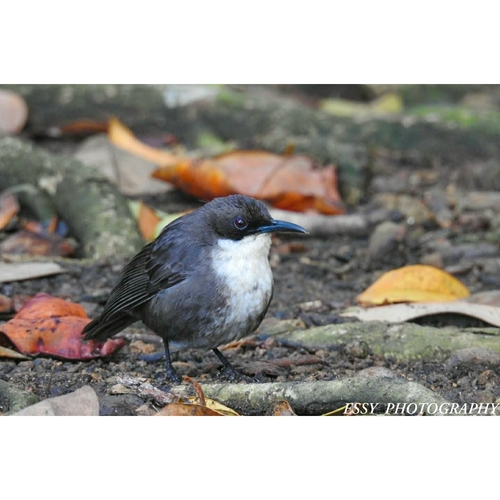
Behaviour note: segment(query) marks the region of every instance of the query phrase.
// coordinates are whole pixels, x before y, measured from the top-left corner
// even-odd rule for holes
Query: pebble
[[[493,380],[498,377],[497,376],[496,374],[493,370],[489,369],[484,371],[478,376],[477,381],[477,385],[482,386],[486,386],[488,382],[492,381]]]
[[[364,341],[354,341],[345,345],[343,350],[346,355],[351,356],[362,359],[366,358],[370,354],[370,350],[368,344]]]
[[[387,262],[391,262],[404,261],[404,255],[406,235],[406,228],[404,224],[397,224],[393,222],[387,221],[377,225],[370,237],[368,247],[368,257],[372,263],[381,264]]]

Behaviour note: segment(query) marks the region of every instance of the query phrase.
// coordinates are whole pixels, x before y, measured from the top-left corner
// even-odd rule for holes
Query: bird
[[[182,216],[167,225],[156,239],[143,247],[123,269],[100,315],[83,328],[84,340],[103,340],[112,336],[139,320],[164,340],[166,377],[171,383],[180,383],[182,379],[173,366],[170,355],[170,345],[182,348],[196,348],[213,351],[222,364],[222,375],[232,381],[242,380],[242,376],[220,352],[218,347],[250,335],[261,323],[271,302],[274,287],[269,258],[272,232],[308,233],[304,228],[296,224],[272,218],[265,204],[259,200],[243,195],[235,194],[224,197],[215,198],[196,210]]]

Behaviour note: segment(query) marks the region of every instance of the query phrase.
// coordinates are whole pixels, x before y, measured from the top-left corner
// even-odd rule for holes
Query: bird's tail
[[[96,339],[97,340],[103,340],[110,337],[119,332],[128,326],[137,321],[137,319],[125,313],[124,313],[103,321],[101,316],[97,317],[93,321],[86,325],[82,332],[84,336],[84,340]]]

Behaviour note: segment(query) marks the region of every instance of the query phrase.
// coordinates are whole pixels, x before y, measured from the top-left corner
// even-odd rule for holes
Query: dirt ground
[[[439,360],[399,362],[372,354],[369,346],[334,345],[330,346],[288,345],[266,335],[260,335],[258,330],[255,334],[224,352],[235,367],[258,382],[330,380],[353,375],[365,368],[377,366],[388,368],[408,380],[417,382],[435,391],[450,401],[460,403],[493,402],[500,397],[500,370],[480,362],[458,366],[451,371],[444,370],[444,362],[451,353],[443,353]],[[267,316],[282,319],[301,318],[307,326],[321,325],[343,321],[336,313],[348,305],[355,305],[355,298],[372,279],[364,261],[367,244],[366,239],[301,237],[275,239],[271,259],[274,266],[275,294]],[[116,382],[116,376],[123,373],[150,379],[157,387],[165,387],[163,347],[159,338],[137,323],[123,334],[130,342],[123,348],[108,358],[82,362],[71,362],[39,357],[33,360],[19,362],[4,360],[0,361],[0,377],[28,391],[32,391],[41,399],[62,395],[89,384],[99,395],[102,415],[133,415],[145,401],[136,395],[110,395],[110,389]],[[92,317],[100,310],[122,267],[120,262],[111,265],[99,264],[76,268],[67,274],[4,285],[4,292],[31,295],[42,292],[68,298],[84,305]],[[181,375],[187,375],[202,383],[218,380],[220,364],[215,355],[197,350],[183,350],[173,353],[174,365]],[[484,289],[472,271],[461,278],[475,289]],[[347,261],[352,265],[340,275],[335,270],[344,267]],[[292,242],[300,252],[288,252]],[[177,206],[179,195],[173,194],[174,201]],[[185,204],[193,204],[186,197]]]
[[[410,227],[404,248],[393,248],[388,254],[389,258],[374,265],[369,253],[369,236],[281,237],[274,239],[271,258],[275,281],[275,294],[266,318],[290,319],[299,317],[307,326],[322,325],[344,321],[338,314],[345,307],[356,304],[355,298],[383,272],[399,265],[416,263],[430,253],[428,241],[446,241],[451,248],[464,244],[477,245],[488,240],[497,229],[488,224],[480,225],[481,217],[477,214],[474,230],[464,231],[465,221],[444,232],[435,222],[418,224]],[[331,380],[353,375],[368,367],[385,367],[408,380],[418,382],[452,402],[463,403],[482,403],[500,401],[500,366],[479,360],[458,364],[451,370],[445,369],[445,362],[454,353],[444,352],[432,361],[417,360],[398,362],[388,357],[374,355],[369,345],[289,345],[262,333],[262,327],[254,335],[223,352],[239,371],[261,382]],[[0,378],[36,395],[41,399],[62,395],[86,385],[92,386],[99,396],[102,415],[136,415],[136,409],[146,402],[138,396],[129,394],[114,395],[109,392],[120,373],[147,378],[158,387],[165,386],[163,348],[160,339],[139,323],[120,334],[128,341],[126,346],[108,358],[82,362],[71,362],[41,357],[28,361],[0,360]],[[0,292],[9,296],[16,294],[31,295],[41,291],[83,304],[92,318],[100,311],[125,262],[98,263],[84,265],[76,264],[61,275],[0,285]],[[214,354],[195,350],[173,352],[174,365],[181,375],[187,375],[201,382],[217,381],[220,365]],[[498,277],[471,257],[469,261],[450,261],[449,265],[456,265],[459,279],[475,292],[497,289],[499,284]],[[444,192],[448,184],[449,171],[445,165],[429,167],[427,160],[419,165],[418,158],[410,165],[406,162],[405,171],[409,176],[431,171],[433,180],[429,187],[436,187]],[[177,192],[143,198],[154,207],[168,211],[200,206],[197,202]],[[377,207],[372,198],[353,209],[351,213],[373,212]],[[405,218],[405,214],[394,210],[393,221],[398,222]],[[380,186],[387,177],[379,176]],[[6,411],[0,399],[0,411]],[[65,151],[73,146],[65,144]]]

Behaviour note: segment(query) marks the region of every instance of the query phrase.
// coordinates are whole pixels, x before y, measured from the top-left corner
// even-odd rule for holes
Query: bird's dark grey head
[[[276,232],[294,232],[307,233],[301,226],[284,221],[274,220],[266,207],[263,203],[253,198],[242,195],[231,195],[226,197],[214,199],[201,208],[208,222],[212,228],[220,237],[233,240],[240,240],[247,236],[258,234]]]

